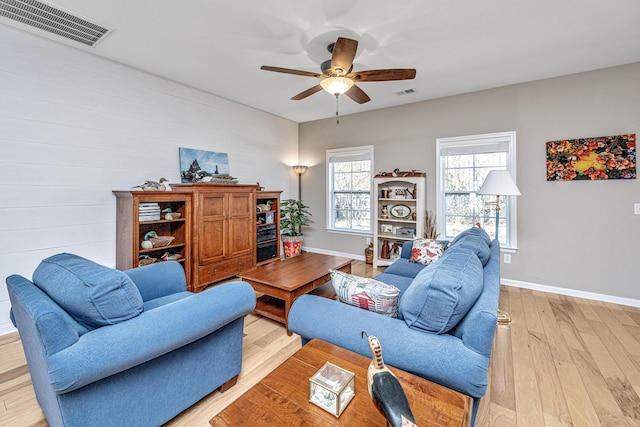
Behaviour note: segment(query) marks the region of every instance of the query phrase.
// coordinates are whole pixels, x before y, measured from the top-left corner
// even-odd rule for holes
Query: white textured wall
[[[179,146],[229,153],[230,174],[238,177],[241,183],[260,183],[270,189],[284,190],[284,198],[297,192],[297,182],[288,166],[297,163],[298,124],[93,56],[80,51],[0,26],[0,279],[0,333],[13,329],[8,319],[10,305],[4,279],[9,274],[20,274],[29,278],[42,258],[64,251],[78,254],[109,266],[115,265],[115,198],[110,191],[117,189],[127,189],[148,179],[166,178],[179,183]]]
[[[305,232],[305,247],[332,250],[363,256],[364,238],[325,232],[325,149],[373,144],[375,148],[375,171],[418,169],[427,173],[427,209],[435,210],[436,138],[513,130],[517,132],[517,182],[522,195],[518,200],[518,252],[512,255],[512,264],[502,264],[502,277],[516,281],[629,299],[640,300],[640,215],[633,215],[633,203],[640,203],[640,180],[546,182],[546,141],[634,133],[640,135],[640,63],[412,104],[342,117],[338,126],[334,118],[300,124],[300,162],[311,166],[302,178],[303,199],[311,208],[316,222],[311,230]]]

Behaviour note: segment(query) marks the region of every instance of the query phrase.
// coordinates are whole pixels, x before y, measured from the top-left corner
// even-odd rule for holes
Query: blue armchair
[[[12,319],[20,334],[37,399],[50,426],[94,426],[101,425],[156,426],[166,422],[216,389],[223,391],[235,384],[241,369],[244,316],[255,308],[255,294],[251,286],[243,282],[226,283],[198,294],[187,292],[183,269],[177,262],[165,262],[121,272],[70,254],[59,254],[44,260],[33,274],[33,282],[15,274],[6,279],[12,307]]]

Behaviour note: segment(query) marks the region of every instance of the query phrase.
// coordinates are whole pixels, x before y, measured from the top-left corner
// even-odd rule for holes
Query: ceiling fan
[[[362,104],[370,101],[369,96],[354,83],[359,82],[369,82],[382,81],[405,80],[413,79],[416,74],[416,69],[384,69],[378,70],[352,71],[355,56],[358,44],[357,40],[339,37],[335,43],[331,43],[327,48],[332,55],[331,59],[321,63],[321,74],[306,71],[270,66],[261,66],[262,70],[312,77],[321,78],[320,83],[292,97],[291,100],[301,100],[323,89],[329,93],[338,96],[344,94],[356,102]]]

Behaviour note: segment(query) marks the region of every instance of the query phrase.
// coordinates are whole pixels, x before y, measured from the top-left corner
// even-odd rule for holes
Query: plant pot
[[[289,258],[294,257],[300,254],[302,246],[303,236],[292,236],[282,235],[282,241],[284,252],[285,258]]]

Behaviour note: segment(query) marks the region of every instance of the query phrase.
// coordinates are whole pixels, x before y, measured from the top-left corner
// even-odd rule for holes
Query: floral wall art
[[[551,141],[546,143],[547,157],[547,181],[597,180],[620,179],[636,179],[636,134],[625,134],[623,135]]]

